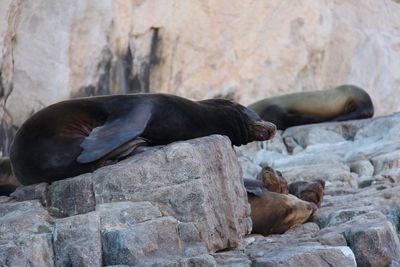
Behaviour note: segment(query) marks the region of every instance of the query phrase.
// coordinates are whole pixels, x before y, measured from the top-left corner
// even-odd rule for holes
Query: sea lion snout
[[[275,124],[266,121],[260,120],[261,121],[252,120],[249,122],[250,134],[250,138],[255,141],[263,141],[272,139],[275,135],[276,131],[276,127]]]
[[[308,210],[312,211],[312,214],[318,209],[317,205],[314,203],[310,202],[307,207]]]

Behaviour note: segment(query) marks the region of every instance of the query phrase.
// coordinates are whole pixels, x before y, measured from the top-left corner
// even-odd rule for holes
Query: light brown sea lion
[[[317,206],[313,203],[307,202],[300,199],[293,195],[277,193],[268,191],[264,186],[262,181],[256,180],[244,179],[246,189],[248,193],[248,200],[251,206],[251,217],[253,224],[252,233],[265,235],[274,234],[281,234],[293,226],[306,222],[317,208]]]
[[[254,141],[268,140],[274,136],[276,128],[273,124],[262,120],[256,113],[236,103],[221,99],[214,99],[199,101],[192,101],[178,96],[162,94],[133,94],[84,98],[69,100],[52,105],[36,113],[23,124],[18,131],[11,146],[10,157],[14,172],[19,181],[25,185],[43,182],[50,182],[92,171],[107,164],[115,162],[133,154],[138,146],[145,145],[164,145],[175,141],[184,140],[215,134],[227,135],[235,146]]]
[[[325,182],[322,180],[318,179],[313,182],[301,181],[294,182],[289,185],[289,193],[292,194],[305,201],[311,202],[315,203],[319,208],[321,204],[322,203],[324,194]]]
[[[279,193],[288,194],[288,184],[286,180],[279,171],[273,169],[273,168],[266,166],[268,167],[263,167],[259,174],[258,174],[256,179],[262,181],[264,185],[264,187],[268,189],[269,191]]]
[[[256,112],[262,118],[274,123],[278,129],[283,130],[292,126],[330,121],[340,121],[367,118],[372,117],[374,112],[373,104],[369,95],[362,89],[353,85],[343,85],[329,90],[315,91],[310,91],[287,94],[260,100],[248,106],[248,107]]]

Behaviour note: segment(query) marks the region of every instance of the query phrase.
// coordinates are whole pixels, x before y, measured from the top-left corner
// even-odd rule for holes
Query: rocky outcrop
[[[214,136],[174,143],[164,147],[154,147],[114,165],[104,167],[92,173],[85,174],[48,185],[44,183],[19,188],[10,198],[0,197],[0,264],[14,266],[113,266],[117,265],[150,266],[362,266],[400,266],[400,244],[399,237],[400,219],[399,170],[397,152],[400,135],[397,130],[400,114],[366,120],[319,124],[290,128],[269,142],[253,143],[233,150],[228,137]],[[241,176],[250,176],[254,171],[270,164],[290,180],[311,180],[318,178],[326,181],[324,200],[308,223],[296,226],[281,235],[248,235],[251,226],[249,205]],[[244,168],[242,173],[239,162]]]
[[[99,94],[145,92],[168,92],[196,99],[216,97],[232,98],[244,104],[248,104],[262,98],[288,92],[323,89],[350,82],[364,88],[371,94],[378,115],[387,114],[399,110],[399,98],[396,90],[399,86],[400,75],[396,70],[400,60],[399,19],[400,5],[398,1],[390,0],[377,1],[371,0],[360,1],[304,0],[287,3],[243,0],[235,0],[224,2],[206,2],[199,0],[186,2],[149,0],[139,1],[83,0],[73,4],[66,0],[61,0],[56,3],[43,0],[32,2],[17,0],[5,0],[0,3],[0,134],[3,153],[6,157],[15,126],[19,126],[33,112],[52,103],[71,97]]]
[[[105,266],[120,265],[143,266],[215,266],[215,259],[208,253],[221,250],[238,247],[243,237],[251,231],[250,209],[242,179],[240,166],[229,139],[218,135],[181,142],[176,142],[164,147],[155,147],[114,165],[104,167],[94,172],[55,182],[50,185],[45,183],[17,188],[10,198],[3,198],[4,203],[0,203],[0,262],[14,266]]]
[[[283,263],[287,266],[366,266],[400,266],[400,244],[399,240],[400,216],[399,173],[398,169],[400,137],[398,133],[400,114],[364,120],[310,125],[290,128],[283,132],[272,142],[254,143],[237,149],[239,157],[246,178],[252,176],[255,171],[265,166],[271,166],[280,171],[290,181],[322,179],[326,182],[325,195],[321,206],[310,220],[313,222],[290,230],[279,236],[262,237],[256,236],[255,241],[241,252],[237,251],[228,253],[244,256],[257,266],[278,266]],[[230,256],[216,254],[216,261],[223,266],[229,263]]]

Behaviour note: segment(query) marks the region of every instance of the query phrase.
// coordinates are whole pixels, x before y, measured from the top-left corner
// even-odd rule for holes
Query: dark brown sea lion
[[[1,157],[0,160],[0,196],[3,195],[7,195],[7,196],[13,192],[17,187],[21,185],[14,175],[12,171],[11,162],[10,164],[10,159],[6,157]]]
[[[292,194],[305,201],[311,202],[315,203],[319,208],[323,200],[325,186],[325,182],[322,180],[318,179],[313,182],[302,181],[294,182],[289,185],[289,193]]]
[[[263,167],[259,174],[258,174],[256,179],[262,181],[264,185],[264,187],[268,189],[269,191],[279,193],[288,194],[288,184],[286,180],[282,175],[281,172],[277,171],[272,168],[267,166],[268,167]]]
[[[372,117],[374,112],[373,104],[369,95],[362,89],[353,85],[343,85],[332,89],[320,91],[311,91],[294,93],[263,99],[248,106],[263,118],[275,124],[277,128],[283,130],[292,126],[330,121],[340,121],[367,118]]]
[[[251,206],[251,217],[253,224],[252,233],[265,235],[274,234],[281,234],[293,226],[306,222],[317,208],[317,206],[313,203],[307,202],[300,199],[293,195],[277,193],[268,191],[263,185],[262,181],[245,179],[245,185],[248,192],[248,200]],[[260,185],[257,189],[257,184]]]
[[[276,129],[274,125],[261,119],[256,113],[236,103],[227,100],[217,99],[204,100],[195,102],[181,97],[163,94],[138,94],[130,95],[106,96],[68,100],[50,106],[36,113],[23,124],[17,133],[11,147],[10,157],[15,175],[21,183],[26,185],[42,182],[50,182],[92,171],[104,165],[118,161],[132,154],[139,145],[163,145],[176,141],[190,139],[213,134],[219,134],[228,136],[234,145],[246,144],[251,141],[266,140],[273,137]]]

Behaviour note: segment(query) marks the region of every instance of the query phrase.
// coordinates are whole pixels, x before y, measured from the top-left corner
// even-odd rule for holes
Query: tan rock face
[[[197,99],[220,96],[232,98],[244,104],[248,104],[260,98],[296,91],[324,89],[346,83],[351,83],[365,88],[371,95],[376,108],[376,114],[388,114],[400,109],[397,93],[400,83],[400,74],[396,70],[400,63],[400,16],[400,3],[392,0],[375,1],[305,0],[290,2],[279,2],[240,0],[209,2],[199,1],[159,1],[155,0],[119,1],[103,1],[85,0],[73,5],[65,0],[55,3],[43,0],[28,2],[17,0],[9,0],[0,2],[0,117],[3,129],[18,126],[33,112],[52,103],[71,97],[99,94],[143,92],[166,92]]]

